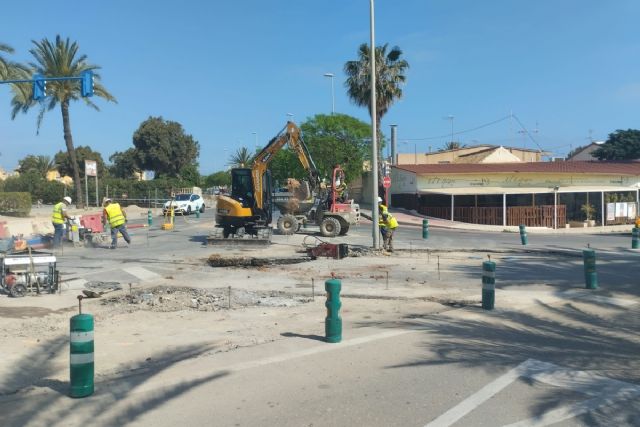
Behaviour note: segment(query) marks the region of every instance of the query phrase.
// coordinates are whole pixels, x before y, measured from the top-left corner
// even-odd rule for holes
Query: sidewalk
[[[519,233],[519,226],[511,226],[489,225],[467,223],[426,216],[413,211],[397,208],[389,208],[389,210],[396,218],[400,225],[422,227],[422,223],[424,218],[428,219],[429,227],[438,228],[467,230],[472,231],[499,232],[508,232]],[[621,233],[631,233],[632,225],[617,225],[604,227],[598,226],[594,227],[572,228],[552,229],[544,227],[526,227],[527,233],[557,234],[598,234]],[[371,221],[371,208],[366,206],[360,205],[360,214]]]

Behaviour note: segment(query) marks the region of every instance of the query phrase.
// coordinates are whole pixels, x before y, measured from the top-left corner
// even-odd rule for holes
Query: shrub
[[[0,194],[0,214],[19,216],[23,217],[29,215],[31,208],[31,195],[26,192],[4,192]]]

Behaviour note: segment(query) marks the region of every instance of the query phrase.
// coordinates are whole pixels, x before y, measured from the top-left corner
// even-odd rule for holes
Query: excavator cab
[[[232,169],[232,180],[231,197],[241,203],[243,208],[253,208],[255,205],[255,200],[251,169],[239,169]]]

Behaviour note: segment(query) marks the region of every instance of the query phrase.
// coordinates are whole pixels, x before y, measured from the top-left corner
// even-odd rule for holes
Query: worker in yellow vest
[[[379,226],[383,239],[383,248],[389,252],[393,252],[393,235],[398,225],[396,218],[389,212],[387,206],[382,203],[382,199],[378,197],[379,221]]]
[[[125,212],[123,211],[118,203],[113,203],[110,198],[105,198],[103,201],[104,210],[103,211],[103,224],[109,223],[111,230],[111,235],[112,241],[110,249],[116,249],[117,245],[117,239],[118,233],[121,233],[127,244],[131,244],[131,239],[127,231],[126,226],[127,221]]]
[[[68,215],[67,208],[72,202],[72,200],[69,196],[65,196],[62,201],[54,205],[53,209],[52,218],[52,223],[54,228],[54,232],[53,247],[56,248],[61,245],[62,237],[64,233],[64,225],[66,220],[72,218]]]

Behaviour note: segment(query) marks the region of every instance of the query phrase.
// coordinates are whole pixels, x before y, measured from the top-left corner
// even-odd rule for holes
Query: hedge
[[[25,217],[29,215],[31,208],[31,197],[30,193],[24,192],[2,192],[0,195],[0,214],[17,216],[21,216]]]

